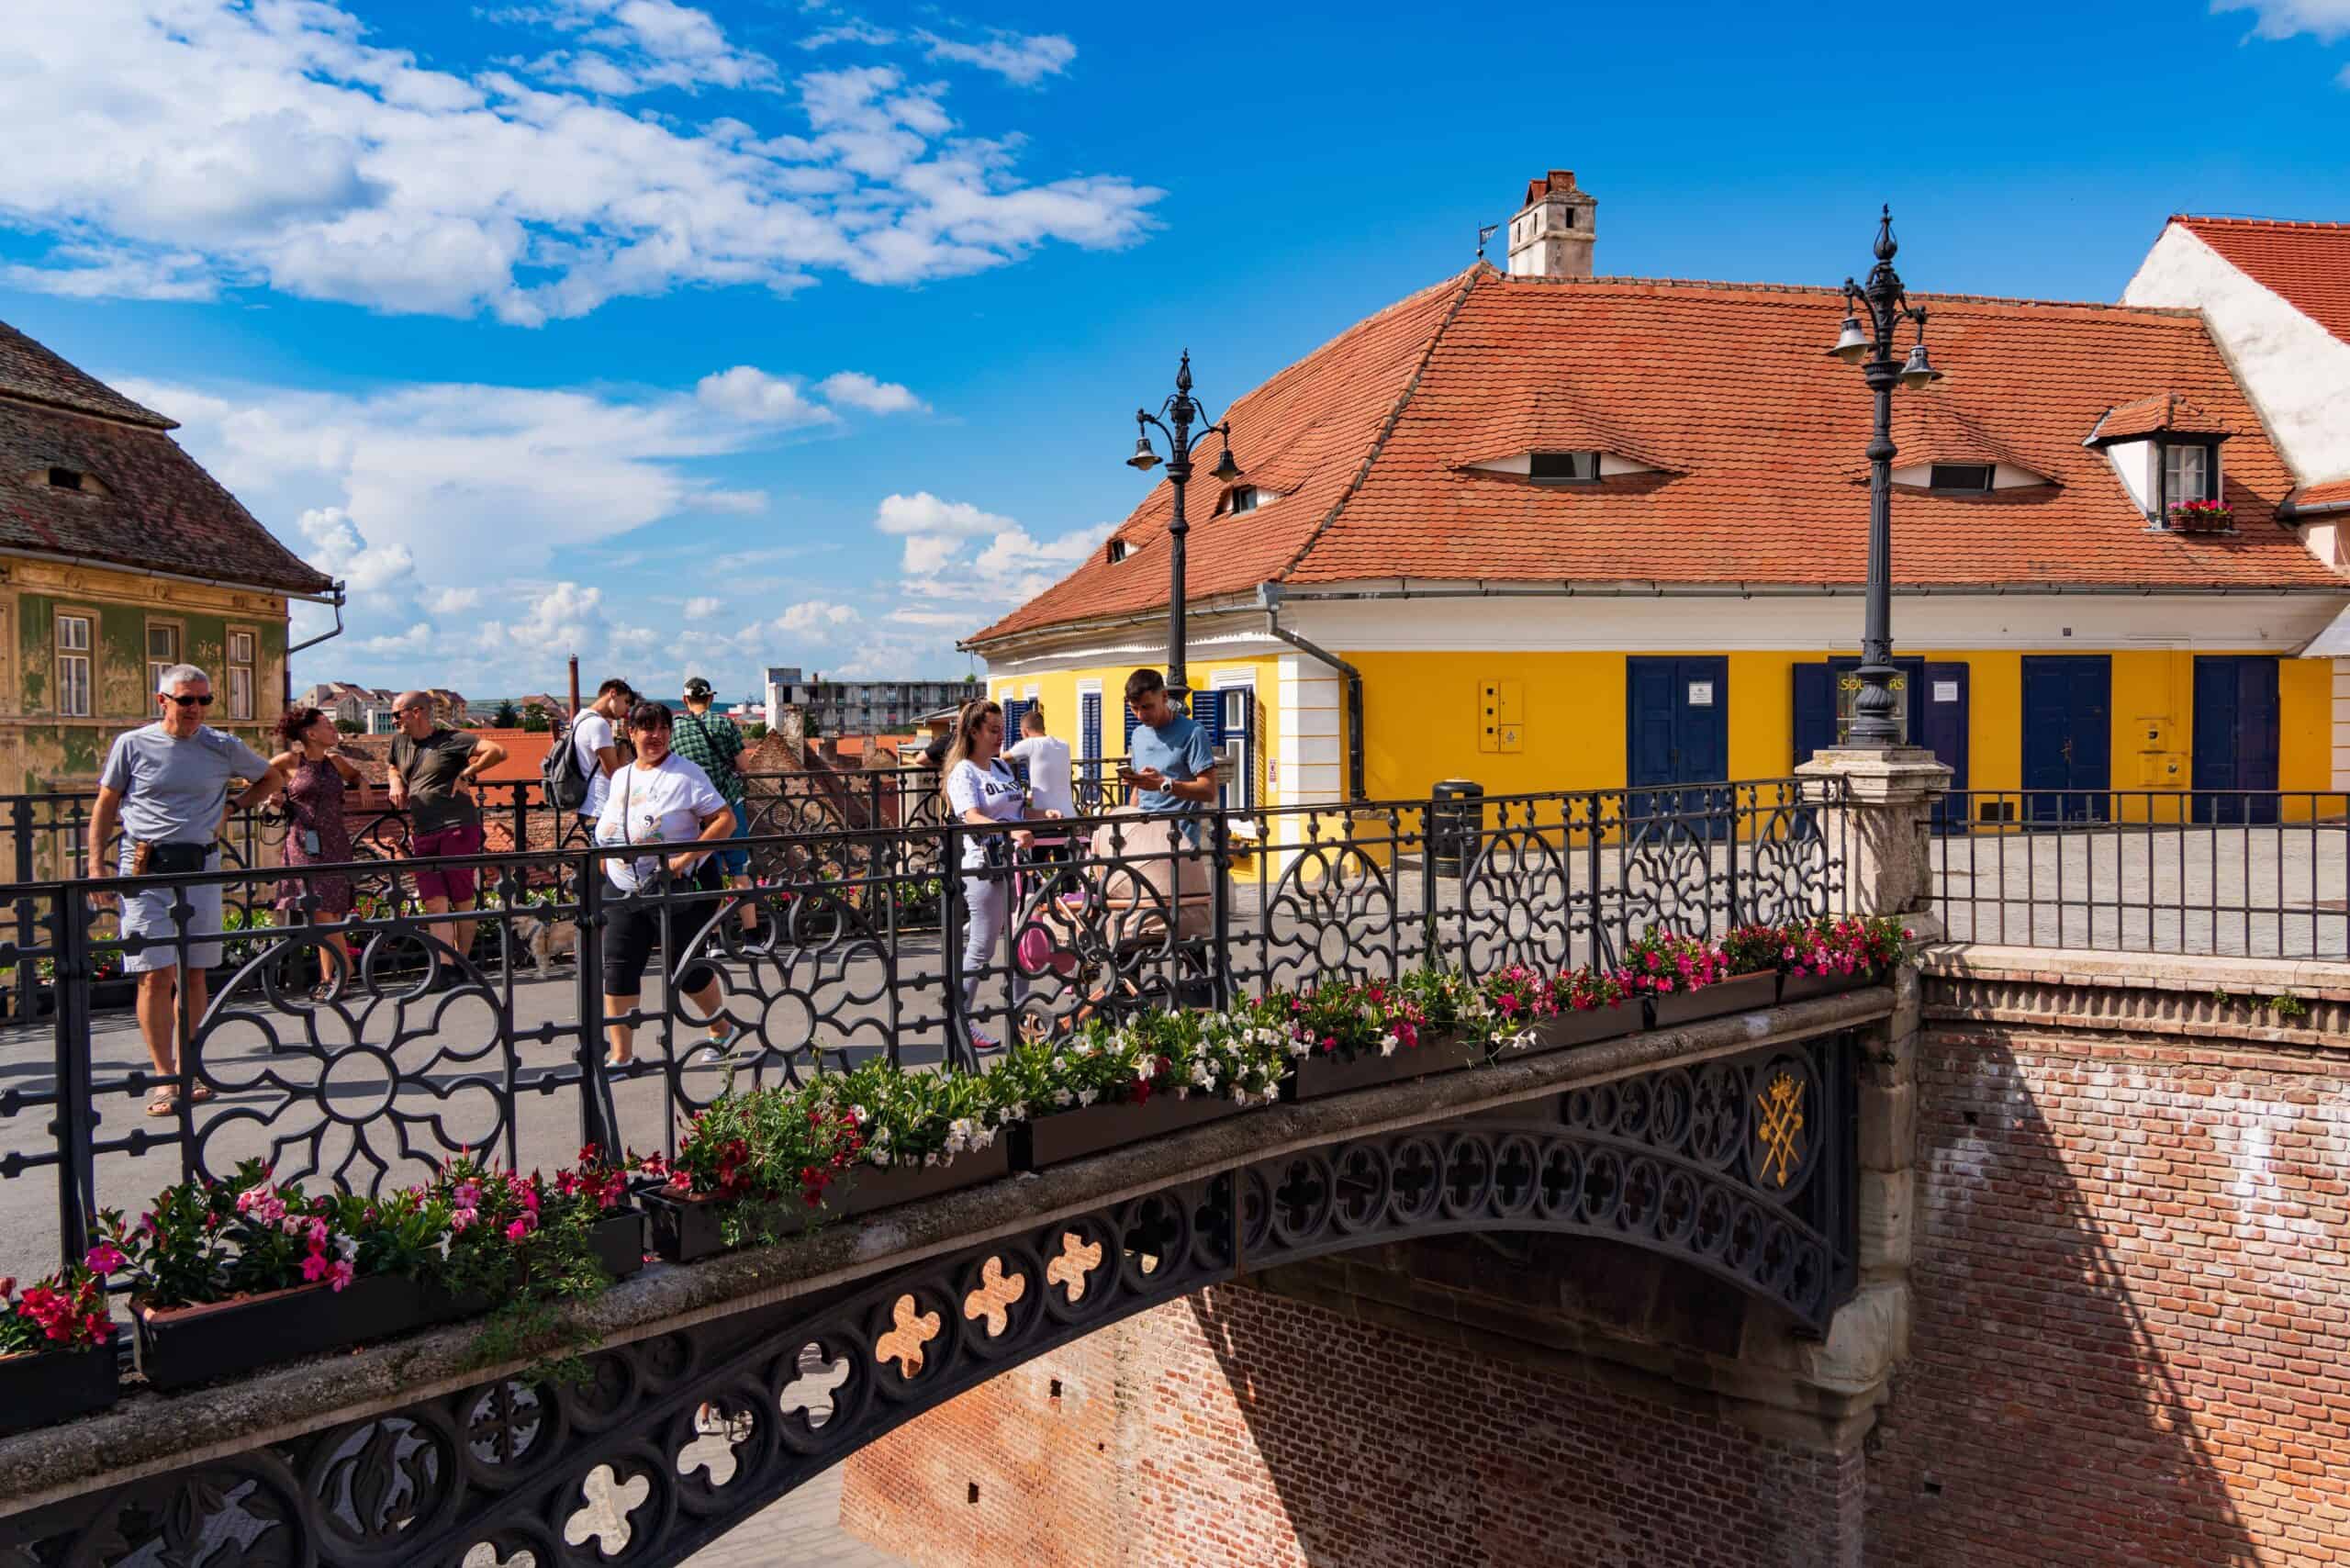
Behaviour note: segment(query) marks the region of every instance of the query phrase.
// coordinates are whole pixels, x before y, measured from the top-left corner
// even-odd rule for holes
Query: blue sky
[[[1067,569],[1141,494],[1125,466],[1134,406],[1159,400],[1184,346],[1216,408],[1368,312],[1468,263],[1477,224],[1506,219],[1528,175],[1567,165],[1598,198],[1602,272],[1831,284],[1863,264],[1876,203],[1893,202],[1914,288],[2112,299],[2172,210],[2350,220],[2350,0],[1915,7],[1865,37],[1844,7],[1301,5],[1193,12],[1187,27],[1135,8],[867,6],[780,0],[525,0],[476,6],[430,0],[82,0],[0,55],[0,316],[185,423],[179,438],[295,549],[352,583],[349,633],[297,661],[297,675],[504,692],[558,686],[565,655],[666,690],[690,670],[741,693],[766,662],[867,676],[960,673],[954,641]]]

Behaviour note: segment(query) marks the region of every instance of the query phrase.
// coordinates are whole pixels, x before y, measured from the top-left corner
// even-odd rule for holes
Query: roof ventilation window
[[[1281,498],[1280,494],[1259,486],[1243,484],[1234,487],[1226,492],[1218,510],[1232,515],[1253,511]]]
[[[1113,538],[1107,542],[1105,554],[1106,563],[1113,565],[1122,562],[1128,554],[1128,546],[1124,539]]]
[[[1969,492],[1986,492],[1992,489],[1996,465],[1991,464],[1963,464],[1937,463],[1930,466],[1928,487],[1939,491]]]
[[[1595,451],[1538,452],[1530,454],[1529,476],[1538,483],[1551,484],[1596,483],[1600,476],[1600,454]]]
[[[80,470],[60,465],[50,465],[44,472],[33,475],[34,484],[44,484],[50,488],[70,490],[85,494],[102,496],[108,493],[106,487],[93,476]]]

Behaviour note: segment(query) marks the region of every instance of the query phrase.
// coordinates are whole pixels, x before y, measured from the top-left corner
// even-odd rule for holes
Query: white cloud
[[[471,588],[448,588],[436,590],[426,598],[426,608],[435,615],[447,615],[462,613],[477,608],[481,601],[480,590]]]
[[[925,410],[927,406],[902,385],[879,381],[860,372],[839,372],[818,383],[818,391],[831,402],[878,414],[888,414]]]
[[[860,620],[859,612],[851,606],[828,601],[815,600],[793,604],[772,622],[775,632],[787,634],[816,633],[854,624]]]
[[[704,406],[746,421],[787,426],[825,423],[836,418],[832,411],[808,399],[795,378],[777,376],[744,364],[705,377],[697,385],[696,395]]]
[[[903,538],[899,594],[903,602],[888,618],[898,624],[971,632],[1046,588],[1081,561],[1114,526],[1106,521],[1041,541],[1015,520],[987,511],[970,503],[947,501],[926,491],[886,496],[878,505],[873,525],[880,534]]]
[[[1077,51],[1070,40],[1062,35],[1022,35],[998,29],[986,42],[973,43],[950,39],[925,31],[915,35],[926,47],[928,59],[968,64],[1000,75],[1016,85],[1032,86],[1047,75],[1058,74],[1075,59]]]
[[[705,621],[717,617],[724,611],[724,605],[722,599],[712,597],[695,597],[688,599],[683,608],[683,614],[688,622]]]
[[[809,73],[787,84],[766,57],[734,46],[706,12],[664,0],[567,0],[499,14],[559,48],[509,68],[427,66],[408,52],[370,44],[360,18],[330,0],[247,6],[237,0],[86,0],[15,31],[0,62],[0,224],[50,238],[52,250],[6,273],[15,286],[67,293],[189,298],[260,287],[389,311],[495,316],[524,326],[586,314],[613,297],[655,296],[680,286],[751,285],[787,293],[830,273],[886,286],[968,274],[1007,263],[1046,242],[1110,249],[1139,240],[1160,192],[1118,174],[1081,174],[1029,184],[1013,168],[1017,131],[976,134],[957,125],[939,84],[913,84],[893,65]],[[773,88],[776,118],[798,112],[789,128],[721,117],[702,124],[625,106],[633,94],[708,87]],[[1057,68],[1051,40],[928,45],[1020,81]]]
[[[425,622],[415,622],[401,633],[379,635],[363,640],[360,645],[369,652],[378,654],[410,654],[422,652],[434,644],[435,635],[432,626]]]
[[[878,505],[874,526],[884,534],[974,537],[1017,526],[1011,519],[986,512],[969,502],[947,502],[924,490],[911,496],[892,493]]]
[[[875,47],[885,47],[898,41],[899,35],[890,29],[873,25],[861,19],[853,18],[822,28],[798,40],[798,47],[804,50],[813,51],[844,43],[854,43]]]
[[[2250,9],[2256,15],[2255,33],[2261,38],[2282,39],[2307,31],[2324,43],[2331,43],[2350,33],[2350,0],[2212,0],[2211,9],[2215,15]]]
[[[339,506],[305,510],[297,520],[297,530],[311,547],[308,562],[327,575],[343,579],[352,593],[381,593],[413,577],[415,560],[408,546],[397,543],[378,547],[369,546],[348,511]]]

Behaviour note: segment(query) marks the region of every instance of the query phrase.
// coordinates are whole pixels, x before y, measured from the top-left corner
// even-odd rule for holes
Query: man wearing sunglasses
[[[215,839],[229,804],[231,780],[249,781],[233,804],[242,811],[264,802],[285,784],[285,775],[240,739],[203,722],[214,698],[207,674],[192,665],[164,668],[159,680],[160,722],[118,736],[107,755],[90,822],[89,861],[93,876],[151,877],[217,869]],[[140,889],[121,895],[120,932],[124,938],[145,938],[148,944],[124,952],[125,971],[138,976],[137,1014],[157,1076],[177,1079],[178,992],[185,986],[185,1014],[191,1033],[206,1009],[206,972],[221,962],[221,886],[209,882]],[[150,1115],[171,1115],[177,1083],[160,1084],[147,1108]],[[122,833],[118,854],[107,856],[118,819]],[[184,899],[187,911],[184,928],[173,910]],[[209,1090],[195,1084],[193,1098],[209,1099]]]

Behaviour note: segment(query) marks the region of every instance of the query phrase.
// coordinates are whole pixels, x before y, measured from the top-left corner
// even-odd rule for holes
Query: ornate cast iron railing
[[[233,1561],[251,1568],[320,1563],[445,1563],[487,1568],[611,1562],[675,1564],[867,1442],[1003,1371],[1107,1324],[1237,1276],[1333,1251],[1457,1232],[1537,1232],[1603,1238],[1661,1253],[1778,1305],[1797,1323],[1818,1330],[1853,1282],[1854,1037],[1843,1035],[1647,1073],[1529,1103],[1515,1115],[1439,1123],[1289,1153],[897,1270],[810,1300],[753,1309],[597,1352],[578,1384],[498,1379],[398,1410],[0,1520],[0,1543],[36,1563]]]
[[[1483,973],[1513,962],[1552,968],[1609,957],[1651,922],[1697,933],[1841,908],[1842,882],[1820,822],[1838,803],[1834,781],[1788,779],[1637,796],[1595,792],[1206,813],[1172,824],[1128,815],[1059,827],[1067,842],[1023,849],[960,824],[765,835],[748,841],[759,886],[740,892],[665,885],[629,898],[609,888],[590,850],[349,866],[361,902],[346,920],[319,915],[304,873],[254,867],[147,880],[181,890],[182,929],[155,944],[124,939],[87,904],[87,883],[34,883],[16,890],[37,941],[0,946],[0,962],[54,970],[50,1015],[4,1036],[14,1076],[0,1081],[0,1211],[26,1222],[0,1226],[0,1273],[32,1278],[81,1251],[97,1207],[137,1209],[165,1182],[264,1157],[283,1176],[366,1191],[417,1179],[443,1156],[472,1149],[520,1167],[560,1165],[582,1143],[668,1150],[678,1120],[736,1081],[784,1081],[882,1055],[910,1065],[974,1066],[996,1042],[1154,1005],[1206,1004],[1334,977],[1393,976],[1427,962]],[[127,955],[158,945],[184,962],[205,958],[186,899],[219,888],[229,928],[203,1005],[187,1009],[181,1092],[169,1116],[140,1114],[158,1078],[128,1009],[103,1010]],[[636,1009],[607,1018],[599,925],[618,914],[655,920],[662,948]],[[444,945],[409,899],[420,868],[474,868],[483,886]],[[730,1054],[708,1048],[710,1020],[661,980],[703,961],[719,976]],[[967,958],[966,935],[994,902],[1007,907],[1002,939]],[[610,1025],[633,1029],[631,1060],[607,1059]]]

